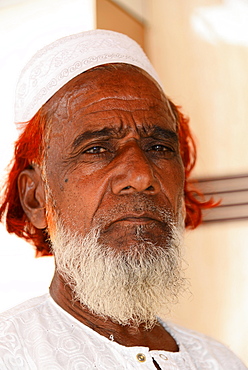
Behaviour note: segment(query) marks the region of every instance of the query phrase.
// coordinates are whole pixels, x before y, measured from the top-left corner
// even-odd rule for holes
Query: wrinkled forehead
[[[160,85],[146,72],[138,67],[127,64],[119,64],[111,64],[95,67],[77,76],[66,84],[55,94],[49,100],[44,106],[49,118],[62,120],[70,120],[75,119],[76,114],[85,115],[90,111],[90,113],[97,113],[98,108],[104,100],[109,110],[118,108],[118,99],[122,105],[125,100],[128,107],[128,100],[130,103],[130,110],[132,110],[132,102],[137,110],[136,100],[143,102],[148,102],[153,110],[161,111],[166,111],[175,125],[177,121],[175,114],[172,109],[170,102],[164,93]]]
[[[44,106],[48,120],[46,140],[47,157],[53,166],[68,157],[68,153],[71,153],[77,142],[91,142],[98,140],[115,140],[116,143],[127,137],[134,138],[140,142],[154,136],[155,130],[160,135],[172,135],[177,138],[177,124],[168,100],[163,91],[154,79],[144,71],[134,66],[118,64],[94,68],[77,76],[60,89]]]

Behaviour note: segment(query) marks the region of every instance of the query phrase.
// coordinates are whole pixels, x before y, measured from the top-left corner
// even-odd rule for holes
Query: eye
[[[158,145],[153,145],[151,149],[151,150],[160,151],[164,151],[162,152],[167,151],[172,151],[172,149],[163,145],[157,144]]]
[[[101,146],[94,146],[84,151],[84,153],[91,154],[101,154],[106,152],[106,148],[105,148]]]
[[[175,148],[172,147],[167,145],[159,144],[155,144],[150,147],[148,151],[151,153],[152,153],[157,156],[159,156],[163,158],[168,159],[172,158],[175,156],[176,152]]]

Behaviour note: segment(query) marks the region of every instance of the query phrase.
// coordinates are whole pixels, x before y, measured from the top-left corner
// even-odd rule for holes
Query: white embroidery
[[[139,67],[144,70],[149,74],[161,85],[158,77],[150,62],[139,45],[127,36],[112,31],[98,30],[94,30],[73,35],[60,39],[38,51],[22,71],[16,90],[15,122],[25,122],[31,119],[34,115],[49,98],[53,96],[60,88],[77,75],[96,66],[109,63],[126,63]]]
[[[196,370],[243,370],[247,369],[234,354],[221,344],[205,336],[174,326],[163,324],[176,340],[181,351],[176,353],[161,351],[150,351],[145,347],[125,347],[100,335],[76,320],[56,304],[48,294],[47,295],[30,300],[19,306],[0,315],[0,370],[90,370],[94,369],[105,370],[129,370],[134,369],[155,370],[153,359],[158,363],[162,370],[169,369]],[[141,363],[136,358],[141,352],[145,357],[146,361]]]

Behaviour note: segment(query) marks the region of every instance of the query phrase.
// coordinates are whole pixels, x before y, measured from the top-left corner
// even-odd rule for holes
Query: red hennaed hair
[[[36,247],[36,256],[42,256],[51,255],[49,240],[49,236],[46,230],[41,230],[34,227],[29,220],[23,210],[20,201],[17,182],[19,175],[24,169],[32,168],[32,161],[41,166],[44,158],[44,141],[46,125],[45,111],[43,106],[37,113],[25,126],[24,130],[19,137],[15,144],[15,150],[13,159],[10,164],[10,168],[5,186],[0,209],[0,220],[6,222],[6,228],[9,233],[13,233],[31,243]],[[214,207],[215,203],[212,199],[205,201],[199,192],[194,189],[189,179],[191,172],[194,167],[196,159],[196,146],[189,128],[189,120],[180,112],[180,108],[171,103],[171,106],[178,119],[178,130],[180,146],[180,150],[185,170],[185,182],[184,193],[186,212],[185,227],[194,229],[202,222],[202,209]]]

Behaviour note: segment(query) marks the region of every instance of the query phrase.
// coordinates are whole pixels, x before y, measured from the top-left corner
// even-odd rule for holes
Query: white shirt
[[[176,339],[180,352],[152,351],[145,347],[126,347],[108,339],[81,323],[70,315],[54,302],[50,295],[46,295],[32,299],[0,315],[0,370],[90,370],[94,369],[103,370],[155,370],[153,359],[157,362],[162,370],[172,370],[181,369],[186,370],[203,369],[244,370],[248,368],[228,349],[221,344],[203,335],[172,325],[164,324],[165,328]]]

